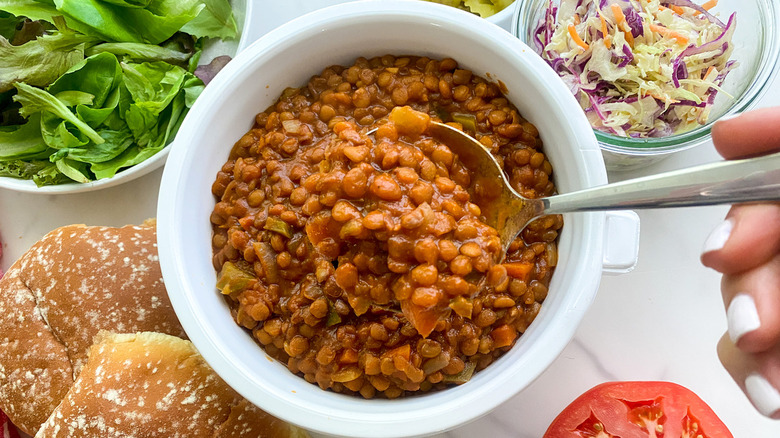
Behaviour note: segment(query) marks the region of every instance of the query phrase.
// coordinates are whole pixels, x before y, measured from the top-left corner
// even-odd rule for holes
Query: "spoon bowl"
[[[504,254],[515,237],[531,222],[543,215],[591,211],[679,207],[780,200],[780,153],[755,158],[718,162],[631,180],[599,186],[579,191],[542,198],[532,199],[523,197],[512,188],[500,164],[487,148],[466,133],[447,124],[430,121],[426,133],[445,144],[476,177],[472,179],[469,190],[473,197],[472,201],[480,207],[486,224],[496,229],[500,236]]]
[[[472,201],[480,207],[485,223],[498,231],[502,244],[502,256],[505,254],[510,244],[521,231],[533,220],[545,214],[545,207],[542,199],[531,199],[522,196],[511,186],[501,166],[492,153],[475,139],[464,132],[444,123],[431,121],[428,126],[427,133],[444,144],[459,157],[460,162],[476,176],[472,181],[469,190],[473,197]]]

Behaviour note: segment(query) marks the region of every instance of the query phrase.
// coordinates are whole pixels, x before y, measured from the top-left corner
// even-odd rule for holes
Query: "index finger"
[[[712,139],[717,150],[724,158],[731,159],[749,157],[775,151],[780,151],[780,107],[771,107],[747,112],[733,118],[717,121],[712,127]]]

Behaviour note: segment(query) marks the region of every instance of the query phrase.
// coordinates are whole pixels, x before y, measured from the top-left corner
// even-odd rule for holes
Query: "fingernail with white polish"
[[[752,297],[746,294],[738,294],[732,300],[727,310],[728,332],[731,340],[736,344],[741,337],[746,334],[759,328],[761,324],[755,303]]]
[[[762,376],[758,374],[752,374],[745,379],[745,386],[746,392],[751,401],[759,412],[764,416],[771,417],[777,414],[780,409],[780,392],[773,386]]]
[[[722,249],[728,240],[733,229],[734,223],[732,219],[727,219],[716,227],[710,234],[706,240],[702,252],[705,253]]]

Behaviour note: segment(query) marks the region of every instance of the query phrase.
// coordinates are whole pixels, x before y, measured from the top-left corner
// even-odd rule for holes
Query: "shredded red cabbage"
[[[661,137],[693,128],[697,124],[705,123],[716,96],[730,71],[736,67],[736,63],[727,59],[734,47],[730,43],[736,24],[736,14],[732,12],[726,25],[702,7],[688,0],[563,0],[555,3],[549,0],[543,18],[533,32],[534,44],[545,59],[579,99],[594,128],[616,135],[634,137]],[[569,34],[571,24],[581,40],[578,44]],[[619,5],[624,17],[613,15],[613,5]],[[660,5],[679,6],[674,15]],[[562,17],[560,11],[566,11],[573,16]],[[676,20],[687,20],[679,25],[675,27]],[[697,47],[695,41],[706,41]]]

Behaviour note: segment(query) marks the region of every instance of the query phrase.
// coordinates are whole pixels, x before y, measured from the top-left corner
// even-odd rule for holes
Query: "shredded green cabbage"
[[[535,32],[535,42],[542,55],[568,85],[579,101],[593,127],[604,132],[625,137],[661,137],[687,131],[707,122],[716,95],[729,72],[737,66],[729,59],[733,50],[732,37],[735,27],[736,13],[731,14],[726,24],[707,11],[718,3],[713,0],[701,5],[685,0],[562,0],[557,7],[550,0],[544,17]]]

